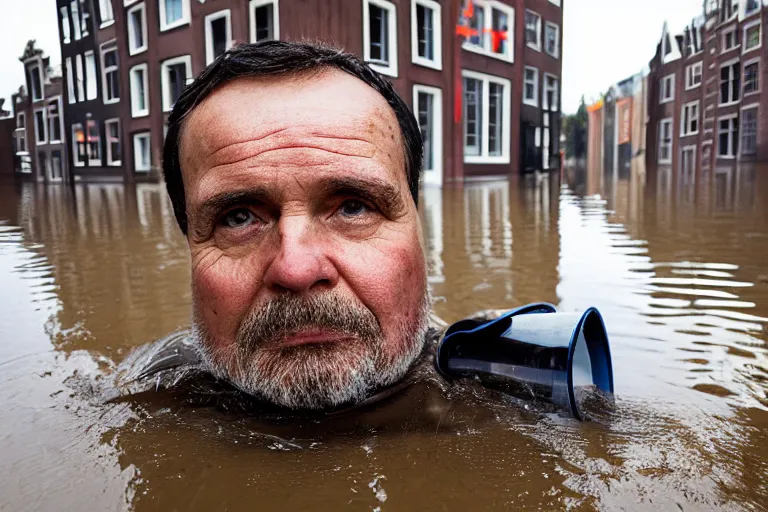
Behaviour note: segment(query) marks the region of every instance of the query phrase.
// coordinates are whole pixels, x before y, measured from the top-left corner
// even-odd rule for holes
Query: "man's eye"
[[[232,228],[240,228],[245,227],[251,224],[256,220],[256,216],[250,211],[241,207],[240,209],[233,210],[228,213],[222,218],[221,222],[225,227]]]
[[[346,200],[341,206],[339,210],[340,213],[345,216],[352,217],[359,216],[369,212],[370,210],[365,204],[359,201],[353,200]]]

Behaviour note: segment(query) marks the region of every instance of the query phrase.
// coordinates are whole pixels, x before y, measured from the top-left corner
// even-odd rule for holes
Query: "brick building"
[[[286,40],[319,39],[331,42],[361,56],[391,81],[416,114],[426,143],[424,182],[438,185],[474,178],[511,176],[525,170],[559,167],[562,30],[562,0],[208,0],[57,0],[62,57],[67,88],[65,110],[73,179],[121,179],[127,182],[158,179],[167,115],[185,85],[225,50],[238,43],[277,39]]]
[[[649,176],[669,181],[672,168],[677,172],[677,187],[694,189],[698,177],[710,173],[724,173],[735,165],[768,160],[768,127],[765,120],[766,91],[762,86],[765,79],[766,47],[763,27],[768,11],[759,0],[707,0],[703,13],[679,34],[672,34],[665,25],[656,54],[650,64],[648,107],[647,161]]]

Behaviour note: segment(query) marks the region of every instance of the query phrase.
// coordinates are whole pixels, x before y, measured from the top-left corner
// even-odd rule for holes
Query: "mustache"
[[[374,346],[378,345],[377,341],[382,338],[383,333],[376,317],[369,309],[360,303],[331,293],[324,293],[307,297],[287,293],[275,297],[251,312],[242,323],[237,333],[236,344],[241,355],[248,355],[262,347],[268,346],[304,330],[315,329],[329,330],[357,337],[364,343]]]

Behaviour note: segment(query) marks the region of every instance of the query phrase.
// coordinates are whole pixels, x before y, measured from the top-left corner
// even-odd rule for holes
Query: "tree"
[[[582,96],[580,105],[576,113],[571,115],[565,116],[563,120],[563,132],[566,136],[566,158],[586,158],[587,134],[587,126],[588,120],[586,104],[584,97]]]

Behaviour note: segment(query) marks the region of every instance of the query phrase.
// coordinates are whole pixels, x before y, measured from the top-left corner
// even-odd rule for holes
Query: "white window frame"
[[[50,110],[51,105],[52,101],[57,103],[58,111],[57,117],[58,117],[59,128],[59,132],[60,136],[64,135],[63,108],[62,96],[59,96],[54,99],[49,99],[46,109]],[[47,123],[49,128],[48,133],[49,143],[53,144],[56,143],[62,143],[64,139],[52,139],[52,130],[50,130],[51,117],[50,114],[47,114]]]
[[[61,19],[62,33],[62,44],[69,44],[71,41],[71,30],[69,10],[68,4],[60,8]]]
[[[147,23],[146,6],[144,2],[142,2],[126,10],[126,26],[128,33],[128,45],[129,55],[132,56],[139,54],[147,50],[148,46],[148,38]],[[142,41],[143,42],[142,46],[137,46],[133,36],[134,32],[131,27],[132,15],[135,11],[141,11],[142,33],[143,34]]]
[[[78,144],[76,140],[75,134],[76,132],[75,128],[79,126],[83,134],[84,139],[83,144],[87,144],[87,135],[84,130],[83,123],[74,123],[70,126],[72,138],[72,146],[73,165],[76,167],[84,167],[85,165],[84,160],[81,160],[78,149]],[[86,155],[87,153],[87,147],[86,149]]]
[[[158,7],[160,27],[161,32],[167,31],[190,23],[190,0],[180,0],[182,4],[182,15],[180,19],[170,23],[166,23],[166,9],[165,0],[158,0]]]
[[[425,184],[438,185],[442,185],[443,163],[443,114],[442,91],[440,88],[418,84],[413,84],[413,108],[414,114],[418,121],[418,97],[419,93],[429,94],[433,96],[433,105],[434,109],[433,124],[433,129],[434,137],[431,145],[433,153],[432,158],[434,164],[432,169],[423,169],[423,179]]]
[[[98,81],[97,76],[98,72],[96,64],[95,54],[93,50],[89,50],[83,54],[85,59],[86,87],[86,100],[93,100],[98,98]]]
[[[721,47],[721,54],[726,53],[732,51],[741,47],[738,36],[737,31],[736,24],[727,29],[723,30],[722,34]],[[734,46],[730,47],[726,47],[726,36],[729,34],[733,34]]]
[[[729,150],[730,150],[728,155],[722,155],[720,152],[720,132],[721,130],[720,125],[721,121],[727,120],[730,121],[734,119],[738,119],[738,114],[732,114],[723,116],[717,118],[717,152],[716,157],[720,159],[735,159],[738,155],[733,151],[734,141],[734,135],[732,130],[729,130],[730,133],[729,138]],[[740,131],[740,126],[737,121],[737,127]],[[733,125],[730,122],[729,127]]]
[[[101,73],[103,104],[112,104],[120,101],[120,94],[115,98],[109,98],[109,90],[107,78],[107,73],[113,72],[117,73],[119,84],[119,53],[116,40],[114,39],[100,45]],[[105,52],[115,51],[118,55],[118,63],[114,66],[107,67],[105,63]]]
[[[676,74],[670,74],[665,76],[661,79],[660,104],[663,104],[675,101],[675,88]],[[664,92],[666,88],[664,84],[668,81],[672,82],[671,83],[670,88],[670,96],[665,98],[664,96]]]
[[[545,22],[544,37],[542,43],[543,48],[546,54],[558,60],[560,56],[560,26],[551,22],[547,21]],[[546,31],[547,28],[554,28],[556,35],[556,40],[555,53],[550,53],[547,48],[547,44]]]
[[[112,0],[98,0],[99,8],[100,29],[102,29],[112,25],[115,23],[115,19],[113,7]],[[107,19],[105,19],[105,11],[108,11],[108,15]]]
[[[82,39],[83,35],[81,31],[80,16],[79,5],[78,0],[73,0],[70,4],[70,11],[71,9],[70,17],[72,21],[72,26],[74,33],[74,40],[78,40]]]
[[[113,124],[117,124],[118,130],[118,143],[120,143],[121,155],[124,153],[124,148],[121,140],[120,125],[120,118],[112,118],[104,121],[104,127],[106,154],[106,166],[122,166],[122,159],[114,161],[111,149],[111,141],[109,131],[109,125]]]
[[[225,20],[225,34],[226,40],[225,51],[233,47],[231,17],[231,9],[224,9],[205,16],[204,22],[205,30],[206,65],[210,65],[215,59],[214,54],[213,41],[212,22],[224,18]]]
[[[494,0],[474,0],[474,9],[484,9],[483,43],[482,47],[466,41],[462,44],[462,49],[475,53],[477,53],[507,62],[514,62],[515,8],[510,5]],[[508,21],[507,52],[503,54],[496,53],[490,48],[491,40],[488,36],[492,27],[492,12],[493,8],[502,11],[507,15]]]
[[[397,10],[395,4],[387,0],[363,0],[363,49],[364,59],[368,64],[370,68],[381,74],[396,78],[398,77],[398,49]],[[370,49],[370,18],[369,7],[371,4],[388,12],[388,22],[389,58],[389,62],[387,66],[371,62]]]
[[[412,63],[438,70],[442,70],[442,5],[434,0],[411,0],[411,37]],[[433,44],[434,60],[419,56],[417,12],[418,4],[433,11]]]
[[[148,66],[145,62],[131,67],[129,71],[129,83],[131,106],[131,114],[132,118],[148,116],[150,111],[150,97],[148,87]],[[134,74],[139,70],[143,71],[144,100],[145,108],[141,110],[138,105],[138,100],[134,86]]]
[[[134,4],[140,0],[123,0],[123,6],[126,7],[127,7]]]
[[[482,146],[480,150],[480,155],[464,155],[464,163],[471,163],[509,164],[510,160],[511,118],[511,80],[497,76],[462,69],[462,78],[468,78],[481,81],[482,87],[482,124],[481,128]],[[503,127],[501,144],[502,154],[498,156],[492,156],[488,155],[489,137],[489,87],[490,81],[504,86],[504,93],[502,97],[502,127]]]
[[[682,105],[681,109],[680,136],[685,137],[693,136],[699,134],[701,123],[701,119],[700,100],[694,100],[696,101],[689,102]],[[696,131],[691,130],[691,126],[693,118],[688,116],[690,116],[690,112],[695,106],[696,114],[695,118],[696,122]]]
[[[741,76],[741,83],[742,89],[741,96],[742,98],[762,93],[762,76],[761,78],[762,59],[758,57],[744,62],[742,63]],[[758,64],[758,87],[756,91],[749,92],[745,92],[746,82],[746,68],[753,64]]]
[[[43,100],[45,96],[43,75],[42,74],[42,68],[40,62],[36,62],[29,65],[27,69],[30,77],[30,96],[33,102],[38,102]],[[35,96],[34,83],[31,78],[32,73],[37,73],[38,75],[40,88],[39,92],[40,96]]]
[[[47,107],[38,107],[33,110],[33,122],[34,138],[36,145],[44,145],[48,143],[47,111]],[[39,133],[38,124],[38,112],[42,112],[43,134],[43,139],[38,138]]]
[[[701,86],[703,78],[703,60],[695,63],[691,64],[686,67],[686,91],[695,89]],[[698,73],[699,79],[698,83],[693,83],[693,78],[695,75],[695,70],[698,69]]]
[[[253,43],[257,42],[256,37],[256,27],[255,12],[256,8],[266,5],[273,4],[272,14],[273,12],[273,26],[274,36],[273,40],[280,40],[279,7],[279,0],[251,0],[249,4],[250,42]]]
[[[170,98],[170,83],[168,79],[168,72],[170,67],[179,64],[184,64],[186,68],[186,79],[188,82],[193,79],[190,55],[184,55],[168,59],[161,62],[161,82],[162,100],[163,112],[171,112],[173,105]]]
[[[560,80],[558,76],[548,73],[543,73],[543,96],[541,100],[542,109],[550,111],[558,111],[561,99]],[[554,105],[549,105],[548,102],[547,90],[548,86],[548,82],[547,78],[551,78],[555,80],[556,104]]]
[[[659,120],[657,138],[658,142],[657,155],[658,164],[671,164],[672,160],[674,141],[674,121],[672,117]],[[666,124],[669,124],[669,145],[668,158],[662,158],[662,138],[664,131],[661,127]]]
[[[85,97],[84,70],[82,54],[78,54],[75,59],[76,77],[76,83],[78,102],[85,101]]]
[[[759,18],[754,21],[748,23],[743,26],[742,31],[742,54],[748,53],[760,49],[762,46],[763,35],[762,30],[762,20],[763,19]],[[755,26],[759,26],[760,37],[759,38],[759,42],[756,46],[749,48],[747,46],[747,31]]]
[[[523,103],[527,105],[539,108],[539,69],[535,67],[531,66],[525,66],[523,76]],[[526,98],[527,86],[528,82],[526,77],[526,73],[528,70],[532,70],[535,72],[533,86],[534,84],[534,98]]]
[[[739,156],[747,156],[752,157],[757,155],[758,149],[757,144],[759,143],[760,121],[760,103],[754,103],[741,107],[739,119]],[[746,154],[743,152],[745,144],[744,143],[744,112],[749,110],[755,110],[757,120],[755,138],[756,136],[756,144],[755,153]]]
[[[530,42],[526,42],[527,47],[539,52],[543,51],[542,50],[543,30],[543,19],[541,15],[535,11],[530,9],[526,9],[526,19],[529,12],[530,13],[538,17],[537,34],[537,40],[536,44]],[[524,39],[527,39],[527,28],[526,24],[527,20],[524,20]]]
[[[71,57],[67,57],[65,60],[65,70],[67,77],[67,82],[68,104],[72,104],[77,103],[78,99],[76,94],[75,85],[74,78],[75,80]]]
[[[719,69],[719,73],[717,77],[717,81],[718,87],[717,91],[718,99],[718,105],[722,107],[734,105],[739,103],[741,95],[741,87],[738,92],[739,98],[734,99],[732,94],[733,88],[729,86],[730,96],[730,100],[727,102],[722,102],[721,89],[721,83],[722,69],[727,67],[731,69],[735,63],[741,65],[741,59],[737,58],[721,64]],[[743,67],[742,65],[738,76],[733,76],[729,81],[729,83],[737,78],[741,80],[743,73]]]
[[[132,136],[132,141],[134,172],[139,173],[150,173],[152,163],[151,138],[151,132],[146,131],[144,132],[134,133]],[[142,138],[146,138],[148,142],[147,146],[149,151],[149,163],[146,167],[144,166],[139,167],[139,162],[142,161],[138,152],[140,147],[137,141]]]

